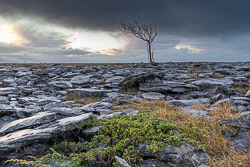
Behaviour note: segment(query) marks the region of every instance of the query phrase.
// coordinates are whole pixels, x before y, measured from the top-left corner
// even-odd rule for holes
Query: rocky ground
[[[134,104],[138,101],[149,102],[153,100],[165,100],[173,106],[180,107],[180,112],[190,113],[193,117],[198,117],[202,116],[207,119],[211,119],[209,112],[213,108],[225,104],[229,105],[237,110],[241,112],[238,118],[222,119],[219,121],[221,125],[227,125],[238,127],[238,134],[234,134],[226,133],[230,137],[234,137],[232,142],[229,143],[232,150],[241,152],[247,150],[250,146],[250,142],[248,133],[250,126],[250,62],[186,62],[178,63],[170,62],[165,63],[145,64],[146,63],[123,64],[106,64],[83,66],[79,65],[65,66],[61,64],[49,64],[42,68],[35,66],[26,64],[21,67],[14,64],[2,65],[0,68],[0,127],[0,150],[2,157],[2,163],[7,159],[16,158],[18,150],[34,150],[45,149],[40,147],[40,142],[50,140],[59,136],[64,132],[71,130],[77,130],[76,124],[79,124],[89,119],[94,115],[99,119],[116,115],[134,115],[141,111],[130,109],[126,109],[122,110],[122,106],[128,104]],[[147,157],[141,166],[147,167],[152,166],[174,166],[178,164],[192,163],[195,166],[205,167],[205,163],[208,156],[205,150],[199,151],[193,146],[189,144],[183,144],[179,147],[171,145],[165,147],[155,155],[146,150],[147,145],[141,143],[138,148],[142,157]],[[95,98],[100,100],[87,104],[79,103],[70,99],[70,97],[76,96],[80,99],[89,98]],[[80,133],[87,135],[96,133],[98,128],[85,129]],[[122,166],[129,166],[125,160],[117,156],[114,159]],[[189,107],[201,104],[210,108],[206,110],[194,109]],[[51,166],[59,166],[55,162]],[[113,112],[119,108],[119,112]],[[115,104],[111,102],[119,101]]]

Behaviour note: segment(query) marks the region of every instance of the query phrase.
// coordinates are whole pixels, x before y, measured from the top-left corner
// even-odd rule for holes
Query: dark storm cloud
[[[41,18],[49,22],[72,28],[82,28],[91,30],[112,31],[118,31],[119,22],[120,20],[129,21],[139,17],[143,22],[147,23],[156,24],[160,33],[190,37],[199,36],[228,36],[249,33],[250,31],[250,22],[249,20],[250,12],[249,8],[250,4],[250,0],[243,0],[239,1],[233,0],[156,0],[123,0],[119,1],[115,0],[92,0],[90,1],[84,0],[18,0],[0,0],[0,14],[5,17],[16,18],[27,16],[37,18]]]

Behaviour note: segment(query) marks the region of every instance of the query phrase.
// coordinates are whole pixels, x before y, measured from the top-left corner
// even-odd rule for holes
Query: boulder
[[[132,88],[134,88],[138,89],[140,85],[140,83],[143,83],[149,80],[154,80],[152,79],[158,78],[163,79],[164,75],[164,73],[162,72],[155,72],[153,73],[141,73],[132,75],[125,78],[121,81],[119,82],[118,86],[120,91],[126,91]]]
[[[197,150],[195,147],[188,144],[182,144],[179,147],[171,145],[166,146],[159,151],[154,152],[147,149],[147,148],[151,147],[150,145],[139,143],[138,146],[137,146],[140,152],[140,155],[143,157],[153,157],[158,159],[162,161],[171,162],[175,163],[176,164],[185,164],[189,163],[194,165],[196,166],[200,165],[207,160],[208,156],[205,150]]]

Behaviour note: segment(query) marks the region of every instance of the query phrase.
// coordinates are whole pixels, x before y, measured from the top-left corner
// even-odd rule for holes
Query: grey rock
[[[18,85],[15,81],[15,79],[11,78],[7,78],[3,80],[1,85],[4,87],[8,87],[17,86]]]
[[[250,140],[249,135],[250,137],[250,131],[245,129],[243,129],[241,128],[237,133],[236,137],[233,142],[230,142],[229,144],[232,149],[236,151],[242,152],[243,151],[247,151],[247,150],[250,146]]]
[[[64,103],[58,102],[51,102],[51,103],[44,106],[44,110],[47,111],[49,111],[53,108],[58,108],[62,107],[67,108],[70,106]]]
[[[208,79],[202,79],[204,80],[200,80],[191,82],[191,84],[195,85],[200,88],[199,89],[199,90],[203,90],[214,89],[218,87],[223,90],[227,90],[230,91],[226,88],[232,85],[233,83],[233,81],[229,79],[217,79],[209,80],[211,79],[206,80]],[[222,92],[217,92],[220,93]]]
[[[136,74],[129,76],[125,78],[121,81],[120,81],[118,85],[120,90],[123,91],[124,91],[128,90],[132,88],[136,88],[138,89],[140,84],[146,82],[148,80],[152,80],[156,78],[158,78],[162,79],[164,77],[164,73],[158,72],[154,72],[156,73],[144,73]]]
[[[100,117],[96,117],[100,120],[103,120],[105,118],[111,118],[111,117],[116,115],[120,115],[120,113],[118,112],[113,112],[113,113],[108,115],[104,114],[99,116]]]
[[[58,127],[62,130],[61,131],[73,130],[78,128],[77,127],[76,125],[77,125],[89,119],[90,119],[93,114],[92,113],[88,113],[84,114],[77,116],[64,118],[59,120],[55,121],[56,122],[53,126],[52,124],[51,127]],[[42,125],[41,127],[37,127],[38,129],[42,128]]]
[[[45,69],[44,70],[38,69],[38,70],[34,72],[34,74],[40,76],[47,75],[49,71]]]
[[[250,97],[250,91],[249,89],[245,95],[246,97]]]
[[[32,72],[30,71],[26,71],[28,72],[18,72],[14,75],[17,77],[22,77],[27,76],[32,74]]]
[[[123,98],[127,96],[128,95],[116,92],[110,92],[112,93],[108,93],[107,95],[109,98],[116,99]]]
[[[20,67],[15,69],[14,70],[14,71],[21,72],[26,72],[31,71],[31,67]]]
[[[234,108],[235,104],[233,100],[234,99],[226,98],[226,99],[222,99],[217,101],[216,103],[212,105],[214,107],[220,105],[226,105],[233,106]]]
[[[223,136],[226,138],[230,138],[235,136],[235,134],[231,132],[225,131],[224,133],[223,131]]]
[[[78,75],[80,76],[76,76],[72,78],[70,82],[73,84],[80,85],[82,85],[90,83],[91,76],[92,77],[94,76],[90,75],[92,76],[82,75]]]
[[[41,106],[35,106],[31,105],[29,106],[25,106],[25,108],[16,108],[18,112],[22,112],[21,113],[24,117],[28,117],[44,110],[43,109]]]
[[[119,167],[130,167],[130,165],[123,159],[117,156],[115,156],[115,160],[117,163]]]
[[[160,100],[164,98],[166,96],[162,94],[157,92],[146,92],[148,93],[144,93],[142,94],[143,98],[150,100]]]
[[[93,103],[92,103],[85,105],[80,108],[80,110],[87,112],[98,112],[98,109],[107,109],[112,107],[112,104],[111,103],[103,102],[95,102]]]
[[[180,93],[189,92],[191,90],[195,90],[196,88],[196,86],[183,83],[179,82],[159,82],[157,83],[153,82],[150,82],[146,83],[141,83],[139,89],[140,91],[149,92],[154,92],[167,93]]]
[[[111,98],[105,98],[100,101],[101,102],[107,102],[112,103],[113,101],[113,99]]]
[[[114,77],[106,79],[106,81],[104,82],[109,83],[115,83],[113,82],[117,83],[124,79],[124,77],[118,76],[114,76]]]
[[[215,102],[221,99],[222,99],[223,95],[220,93],[212,97],[211,98],[212,102]]]
[[[14,150],[17,148],[20,148],[21,146],[33,143],[37,141],[42,141],[55,137],[62,132],[61,131],[58,127],[51,127],[53,128],[39,129],[26,129],[11,133],[2,137],[0,137],[0,153],[7,152]]]
[[[34,104],[38,102],[39,99],[34,97],[20,97],[22,98],[18,98],[20,99],[18,100],[20,104],[25,104],[26,105],[30,104]]]
[[[86,135],[96,135],[98,133],[99,127],[97,126],[93,127],[92,127],[82,130],[82,133]]]
[[[127,115],[129,115],[134,112],[137,111],[136,109],[132,108],[128,109],[123,109],[120,115],[122,116]]]
[[[137,146],[140,152],[140,155],[143,157],[153,157],[163,161],[172,162],[176,164],[183,164],[190,163],[197,166],[206,161],[208,157],[207,152],[206,154],[205,150],[197,150],[195,147],[188,144],[183,144],[179,147],[171,145],[166,146],[159,151],[157,151],[154,153],[151,151],[146,149],[152,146],[145,144],[143,144],[139,143],[138,146]]]
[[[0,104],[0,115],[11,115],[16,113],[16,109],[10,106],[11,105],[6,105],[2,104],[1,106]]]
[[[18,91],[18,89],[13,87],[7,87],[5,88],[0,88],[0,95],[5,96],[11,94],[17,93]]]
[[[250,113],[248,113],[246,114],[241,116],[237,118],[225,119],[219,120],[219,123],[223,125],[229,125],[238,127],[243,128],[250,128]]]
[[[250,66],[237,66],[235,70],[240,71],[250,71]]]
[[[19,129],[20,129],[31,126],[43,124],[53,121],[56,119],[55,114],[56,113],[41,112],[33,116],[27,118],[21,119],[16,120],[8,123],[3,126],[0,130],[0,133],[5,133],[15,131]]]
[[[79,95],[81,97],[104,97],[108,95],[106,94],[112,92],[109,90],[100,90],[85,88],[79,88],[77,89],[69,89],[67,90],[68,94],[74,93]]]
[[[146,159],[148,160],[144,160],[139,167],[174,167],[172,165],[170,166],[169,164],[159,160],[155,159]]]
[[[233,80],[239,82],[243,81],[247,81],[248,79],[245,77],[234,77]]]
[[[54,107],[49,111],[54,112],[57,114],[58,114],[66,116],[75,116],[84,114],[84,112],[83,112],[79,109],[70,108],[60,107]]]
[[[4,116],[0,118],[0,128],[3,128],[1,127],[8,123],[12,121],[17,120],[17,118],[12,117],[8,116]]]
[[[0,104],[10,104],[9,98],[1,96],[0,97]]]
[[[100,116],[101,115],[107,115],[115,113],[112,111],[114,110],[107,109],[103,109],[97,108],[96,112],[98,112]]]
[[[194,117],[202,117],[203,115],[204,118],[211,119],[211,116],[208,115],[208,112],[205,111],[200,109],[196,109],[184,108],[180,108],[179,110],[180,112],[189,113]]]
[[[208,106],[210,105],[210,101],[212,101],[208,98],[198,98],[200,99],[186,100],[171,100],[166,102],[168,102],[174,106],[180,106],[185,107],[189,106],[196,105],[200,104]]]
[[[58,88],[63,89],[67,89],[72,88],[72,86],[71,82],[67,81],[53,81],[48,83],[50,84],[48,85],[51,85]]]

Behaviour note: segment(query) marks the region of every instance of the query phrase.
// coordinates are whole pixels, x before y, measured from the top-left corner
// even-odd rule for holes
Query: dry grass
[[[234,89],[235,92],[240,92],[238,93],[246,94],[249,89],[250,91],[250,86],[243,87],[239,87],[237,85]]]
[[[68,94],[66,99],[63,100],[68,101],[74,101],[76,103],[83,104],[83,105],[95,102],[99,102],[101,99],[97,97],[87,97],[83,98],[77,93],[72,93]]]
[[[154,101],[150,103],[141,102],[138,106],[133,106],[141,111],[153,112],[158,113],[161,118],[166,119],[171,122],[179,125],[183,128],[187,130],[187,133],[189,133],[188,129],[190,129],[190,136],[193,130],[197,131],[197,135],[192,136],[197,142],[203,145],[209,156],[209,158],[205,165],[220,167],[243,167],[250,166],[250,153],[241,153],[234,151],[229,147],[229,143],[233,139],[228,139],[223,137],[222,133],[226,131],[236,133],[237,129],[230,126],[222,126],[218,124],[218,120],[222,119],[239,117],[237,115],[238,110],[236,110],[226,105],[223,105],[215,108],[209,112],[209,115],[212,116],[212,119],[206,119],[202,117],[198,118],[195,118],[188,114],[180,112],[178,107],[174,107],[164,101]],[[200,105],[196,105],[191,108],[201,109],[205,110],[208,107]]]
[[[189,75],[190,77],[197,80],[199,77],[196,75]]]

